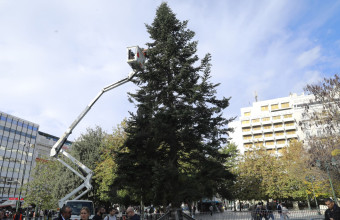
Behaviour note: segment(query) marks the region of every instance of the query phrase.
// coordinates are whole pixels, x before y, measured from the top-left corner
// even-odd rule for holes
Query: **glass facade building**
[[[30,173],[35,161],[35,146],[38,133],[39,125],[2,112],[0,110],[0,202],[7,200],[10,198],[15,198],[24,197],[23,192],[20,190],[21,186],[29,180]]]

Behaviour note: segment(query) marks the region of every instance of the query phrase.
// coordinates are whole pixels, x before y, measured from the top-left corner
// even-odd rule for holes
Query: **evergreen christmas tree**
[[[171,203],[173,207],[179,207],[183,201],[191,201],[214,196],[224,186],[226,181],[234,178],[224,165],[228,155],[219,152],[221,145],[225,144],[228,131],[227,125],[232,119],[224,118],[222,112],[229,104],[229,98],[217,99],[216,94],[216,88],[219,84],[210,83],[211,57],[208,53],[201,61],[196,54],[197,48],[197,41],[193,41],[194,32],[187,28],[187,21],[180,22],[166,3],[162,3],[157,10],[155,19],[152,24],[146,26],[152,42],[147,44],[148,48],[147,52],[148,58],[145,69],[134,81],[140,88],[134,93],[129,93],[130,101],[136,104],[137,113],[131,113],[126,131],[128,135],[127,140],[117,155],[116,162],[118,166],[116,184],[129,191],[137,201],[142,199],[145,204],[150,203],[164,205]]]

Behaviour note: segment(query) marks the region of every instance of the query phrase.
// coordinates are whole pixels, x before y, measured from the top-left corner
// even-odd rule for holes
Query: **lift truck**
[[[131,66],[132,70],[127,77],[119,81],[105,87],[100,91],[97,95],[86,107],[65,132],[59,139],[52,148],[50,152],[50,156],[55,158],[74,173],[81,178],[84,182],[78,187],[61,199],[59,200],[58,204],[61,209],[65,205],[69,206],[73,209],[71,219],[80,219],[80,210],[83,206],[87,206],[91,211],[91,215],[90,219],[92,219],[94,215],[94,209],[93,202],[88,200],[77,200],[80,198],[92,189],[91,180],[93,175],[93,171],[86,166],[64,150],[62,148],[72,131],[85,116],[89,112],[91,108],[96,102],[104,93],[109,91],[115,88],[128,82],[137,74],[143,71],[146,58],[146,51],[136,45],[131,47],[127,47],[127,63]],[[77,171],[59,157],[57,157],[62,154],[67,158],[74,164],[78,167],[81,173]],[[71,200],[69,200],[72,196],[76,197]],[[80,192],[82,191],[78,196],[74,196]],[[83,192],[82,190],[85,188]]]

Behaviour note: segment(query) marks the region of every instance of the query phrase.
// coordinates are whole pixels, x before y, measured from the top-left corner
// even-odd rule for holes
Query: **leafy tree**
[[[95,170],[97,166],[102,160],[101,156],[103,147],[107,146],[107,134],[98,126],[94,129],[88,127],[86,133],[81,135],[73,144],[70,153],[72,155],[82,163],[86,166],[93,171]],[[92,182],[93,188],[91,192],[86,195],[87,199],[92,200],[96,204],[100,203],[101,200],[99,195],[98,190],[100,186],[100,182],[95,179]],[[66,172],[70,174],[70,177],[73,181],[73,185],[72,190],[79,186],[79,181],[79,177],[74,174],[70,172]],[[76,178],[78,181],[75,181]],[[78,169],[80,168],[75,168]]]
[[[217,193],[217,189],[221,187],[225,180],[233,178],[224,165],[228,155],[219,153],[220,146],[226,142],[226,136],[229,131],[226,127],[230,119],[223,118],[222,111],[229,106],[229,98],[217,99],[216,94],[216,87],[220,84],[214,84],[210,82],[211,55],[207,54],[198,65],[199,59],[195,54],[197,49],[197,42],[192,40],[195,33],[187,28],[187,21],[180,22],[165,2],[157,8],[156,16],[152,24],[146,26],[152,42],[148,43],[148,61],[145,66],[145,71],[133,81],[140,87],[136,93],[130,93],[130,101],[136,103],[137,109],[128,120],[126,131],[128,136],[124,145],[117,154],[116,160],[117,166],[117,177],[115,181],[115,185],[130,192],[138,201],[142,200],[146,203],[160,204],[165,205],[171,203],[173,207],[179,207],[183,200],[197,200],[203,197],[210,197]]]
[[[323,172],[327,172],[326,164],[328,166],[332,176],[336,182],[340,182],[340,173],[338,167],[330,165],[335,161],[340,166],[340,157],[335,153],[340,147],[339,143],[340,139],[340,121],[339,119],[340,113],[339,109],[340,105],[339,93],[340,95],[340,79],[338,75],[334,75],[333,77],[325,78],[320,83],[310,84],[305,87],[305,91],[312,95],[313,97],[310,102],[305,105],[305,110],[303,114],[303,119],[300,124],[303,131],[311,133],[307,137],[306,145],[307,145],[310,153],[311,159],[310,161],[311,165],[316,166],[316,161],[320,160],[322,165],[320,168]]]
[[[126,120],[125,120],[113,130],[113,134],[107,135],[105,142],[101,148],[101,160],[97,165],[94,171],[95,173],[94,178],[99,185],[98,186],[97,193],[100,199],[107,202],[113,201],[122,203],[127,205],[129,194],[123,191],[117,192],[117,188],[113,186],[113,181],[116,177],[116,172],[117,166],[114,159],[115,155],[118,150],[124,143],[127,137],[124,129],[126,126]]]
[[[55,180],[59,175],[55,171],[59,169],[59,165],[57,161],[52,161],[45,159],[41,159],[36,161],[36,165],[32,172],[32,180],[23,186],[22,189],[25,195],[25,200],[24,207],[27,207],[32,204],[40,206],[41,209],[56,209],[58,206],[58,194],[56,193],[55,182],[50,180]]]

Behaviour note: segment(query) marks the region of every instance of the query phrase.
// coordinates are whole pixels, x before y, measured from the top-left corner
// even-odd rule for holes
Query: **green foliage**
[[[100,150],[101,152],[101,160],[97,165],[94,171],[95,175],[94,176],[95,181],[98,183],[97,195],[99,196],[100,200],[108,202],[110,201],[121,202],[125,204],[126,200],[127,200],[128,194],[120,192],[121,193],[117,193],[117,188],[113,186],[113,181],[116,177],[116,164],[114,159],[115,155],[118,150],[123,144],[127,138],[124,129],[126,126],[126,121],[124,120],[113,132],[113,134],[107,136],[103,145]]]
[[[36,160],[36,165],[32,172],[32,180],[23,186],[22,189],[25,195],[25,200],[24,207],[26,207],[33,204],[38,206],[42,209],[54,209],[58,208],[58,194],[56,189],[54,180],[58,178],[58,173],[53,171],[61,169],[57,161],[54,160],[52,161],[44,159]]]
[[[195,54],[197,49],[197,42],[192,40],[195,33],[187,28],[187,21],[179,21],[166,3],[162,3],[157,10],[155,19],[152,24],[146,26],[152,42],[148,43],[148,60],[145,71],[133,81],[140,87],[136,93],[130,93],[130,101],[135,102],[138,109],[128,120],[126,131],[127,139],[124,145],[120,148],[116,158],[117,168],[117,176],[114,182],[115,186],[127,190],[139,200],[143,199],[144,204],[150,203],[166,205],[171,202],[173,206],[177,207],[185,200],[192,200],[215,195],[218,189],[223,187],[225,180],[233,178],[231,174],[224,165],[228,156],[219,152],[220,146],[226,142],[226,136],[229,131],[226,127],[230,120],[224,118],[222,112],[229,104],[229,98],[217,99],[215,90],[218,85],[210,82],[211,55],[207,54],[195,68],[200,58]]]

